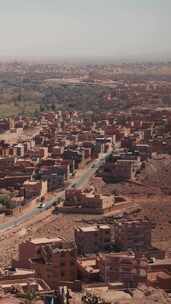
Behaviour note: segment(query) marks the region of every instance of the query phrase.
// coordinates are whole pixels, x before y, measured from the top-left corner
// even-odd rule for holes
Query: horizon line
[[[170,63],[171,59],[171,56],[151,56],[137,56],[139,55],[131,56],[125,56],[117,57],[117,58],[111,55],[112,56],[102,56],[104,55],[94,56],[89,55],[87,56],[55,56],[39,55],[41,56],[36,55],[30,56],[32,55],[25,55],[21,56],[19,55],[15,56],[13,55],[9,55],[7,56],[4,55],[0,56],[0,62],[4,62],[8,63],[13,62],[35,62],[44,63],[42,62],[51,63],[58,63],[60,62],[64,64],[65,63],[101,63],[115,64],[117,63],[121,64],[132,63],[164,63]]]

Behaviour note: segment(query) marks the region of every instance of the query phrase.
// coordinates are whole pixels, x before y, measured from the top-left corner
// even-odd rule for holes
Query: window
[[[64,277],[64,272],[61,272],[61,277]]]
[[[109,234],[110,232],[111,231],[107,230],[106,229],[105,234]]]
[[[110,238],[105,238],[104,241],[106,243],[110,242]]]

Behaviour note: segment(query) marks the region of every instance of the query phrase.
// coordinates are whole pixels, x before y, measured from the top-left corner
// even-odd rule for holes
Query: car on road
[[[38,207],[39,208],[44,208],[45,207],[45,203],[43,203],[41,202]]]

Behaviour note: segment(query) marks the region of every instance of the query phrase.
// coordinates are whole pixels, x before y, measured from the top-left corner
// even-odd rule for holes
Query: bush
[[[6,205],[9,200],[8,196],[4,195],[0,195],[0,204],[5,205]]]

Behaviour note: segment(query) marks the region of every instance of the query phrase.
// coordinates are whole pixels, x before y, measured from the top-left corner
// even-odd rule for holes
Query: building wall
[[[126,221],[124,222],[116,223],[114,224],[115,238],[115,243],[123,249],[126,250],[130,248],[140,248],[145,249],[149,247],[151,247],[151,232],[152,228],[150,223],[147,221]]]
[[[107,228],[102,228],[102,226],[98,226],[94,228],[96,229],[91,228],[87,231],[81,228],[76,228],[75,231],[75,240],[78,250],[79,253],[81,254],[94,253],[105,250],[106,249],[110,246],[111,242],[111,228],[108,226],[105,227]]]
[[[33,262],[32,266],[35,270],[38,276],[46,281],[49,286],[53,289],[55,289],[59,284],[60,286],[60,282],[72,282],[76,280],[77,278],[77,272],[76,255],[76,251],[75,249],[69,250],[71,249],[62,251],[60,251],[52,255],[51,259],[48,259],[47,263],[43,264],[38,262]]]
[[[29,182],[25,182],[24,185],[24,195],[26,199],[33,199],[31,198],[36,197],[40,195],[41,195],[42,189],[42,183],[40,181],[36,182],[31,182],[31,181]]]
[[[14,261],[14,263],[13,263],[15,267],[26,268],[28,267],[29,269],[31,266],[30,262],[29,260],[37,255],[37,253],[41,247],[44,243],[45,242],[41,243],[41,239],[40,238],[40,242],[34,243],[34,240],[28,240],[24,242],[19,245],[19,252],[18,261]],[[58,245],[62,242],[60,240],[56,241],[54,241],[54,240],[50,243],[55,245],[59,244]],[[49,241],[48,242],[49,244]]]
[[[66,190],[65,194],[65,198],[64,207],[71,206],[80,206],[84,209],[97,209],[101,210],[110,209],[113,205],[114,201],[113,196],[102,196],[94,194],[90,195],[90,196],[85,193],[81,192],[81,190],[73,189],[71,190]]]
[[[131,287],[133,288],[137,286],[139,282],[146,282],[147,278],[147,272],[148,266],[147,262],[140,259],[139,260],[133,255],[125,253],[124,254],[120,253],[116,254],[112,254],[100,254],[97,258],[97,263],[99,267],[100,271],[100,278],[105,282],[122,282],[127,287]]]

